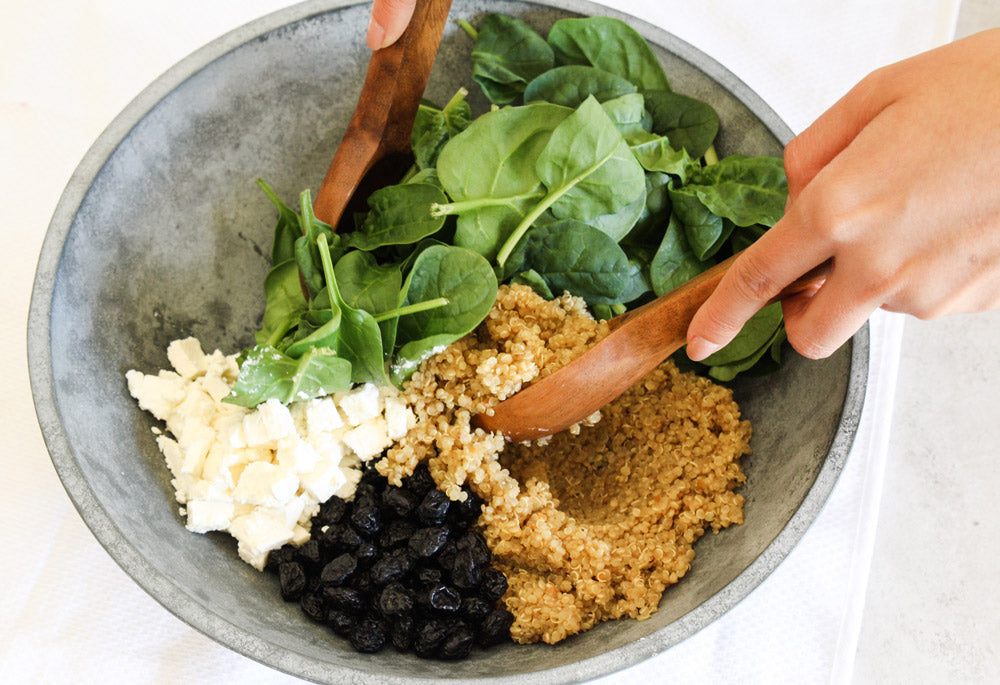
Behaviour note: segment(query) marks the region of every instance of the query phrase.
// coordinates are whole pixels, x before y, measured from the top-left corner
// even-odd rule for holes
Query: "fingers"
[[[366,43],[370,49],[377,50],[388,46],[395,42],[403,33],[411,18],[416,4],[416,0],[374,0],[372,8],[371,20],[367,30]]]
[[[733,339],[749,318],[780,293],[784,287],[827,259],[830,255],[829,245],[801,229],[796,205],[792,205],[787,215],[738,257],[716,289],[692,319],[687,336],[687,353],[692,360],[699,361],[722,347]]]
[[[788,144],[784,152],[784,160],[788,182],[790,200],[794,200],[805,186],[828,164],[853,141],[856,136],[892,101],[886,94],[884,83],[892,79],[881,69],[862,80],[813,123]]]

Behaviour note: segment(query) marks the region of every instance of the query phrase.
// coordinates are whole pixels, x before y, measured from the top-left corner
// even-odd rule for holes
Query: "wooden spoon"
[[[499,403],[489,412],[477,415],[474,420],[477,425],[489,431],[498,431],[514,442],[538,439],[558,432],[586,418],[619,396],[686,343],[686,331],[695,313],[714,290],[738,255],[734,255],[672,291],[643,306],[609,320],[612,332],[580,356],[551,374],[532,383],[509,398]],[[829,264],[824,264],[789,285],[772,302],[809,289],[821,283],[829,269]]]
[[[397,42],[372,54],[358,103],[341,142],[314,200],[314,214],[321,220],[336,228],[345,209],[366,175],[379,162],[395,156],[409,156],[412,127],[440,42],[452,0],[418,0],[413,16],[406,30]]]

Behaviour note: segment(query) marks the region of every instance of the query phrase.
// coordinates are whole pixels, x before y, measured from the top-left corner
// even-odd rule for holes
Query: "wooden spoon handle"
[[[401,38],[391,46],[373,52],[357,106],[314,200],[314,212],[317,218],[335,227],[362,179],[375,163],[390,152],[403,152],[409,149],[412,126],[440,41],[452,0],[419,0],[410,23]]]
[[[582,355],[553,373],[531,384],[494,407],[492,415],[482,414],[476,416],[477,425],[491,431],[499,431],[515,442],[540,438],[558,432],[586,418],[619,396],[686,343],[686,330],[693,316],[713,291],[736,259],[735,255],[672,291],[641,307],[611,320],[612,332]],[[828,265],[822,265],[786,288],[774,301],[808,289],[825,279]]]

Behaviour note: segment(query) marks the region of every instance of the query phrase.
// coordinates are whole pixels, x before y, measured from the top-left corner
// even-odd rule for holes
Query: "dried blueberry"
[[[363,609],[365,605],[365,599],[363,593],[354,588],[341,586],[339,587],[323,587],[321,592],[324,599],[331,608],[359,614]]]
[[[341,585],[355,572],[357,565],[357,560],[351,553],[343,553],[324,565],[320,574],[319,580],[320,584],[335,586]]]
[[[349,636],[359,620],[358,616],[354,613],[345,611],[338,609],[332,609],[327,613],[326,623],[336,634],[343,636]]]
[[[436,488],[436,484],[432,477],[426,464],[420,464],[408,478],[403,483],[405,488],[413,493],[419,498],[423,498],[426,493]]]
[[[416,509],[416,514],[419,521],[426,526],[434,526],[441,525],[445,521],[449,507],[451,503],[446,494],[440,490],[434,489],[427,492]]]
[[[347,507],[347,502],[341,498],[334,496],[321,505],[318,513],[313,519],[313,525],[331,525],[337,523],[342,519]]]
[[[430,619],[419,623],[416,625],[413,636],[412,648],[418,656],[426,658],[434,656],[437,652],[438,648],[444,641],[448,633],[446,624],[442,621],[435,619]]]
[[[307,617],[316,622],[322,622],[326,619],[328,612],[325,600],[319,594],[313,593],[309,593],[302,596],[300,603],[303,612]]]
[[[508,583],[506,578],[502,572],[495,568],[487,567],[482,571],[482,578],[479,588],[480,595],[486,600],[490,602],[494,602],[500,599],[506,592],[508,588]]]
[[[382,548],[386,550],[392,549],[408,541],[414,534],[416,527],[410,522],[406,520],[395,520],[387,525],[379,537],[379,543]]]
[[[415,578],[417,583],[424,586],[440,584],[442,582],[443,576],[441,570],[430,567],[421,567],[416,571]]]
[[[304,543],[295,550],[295,560],[302,564],[310,572],[321,567],[321,551],[319,542],[315,539],[310,539]]]
[[[476,588],[479,584],[482,578],[482,566],[476,563],[474,550],[467,549],[458,549],[453,560],[450,572],[450,577],[453,584],[459,588],[468,590]]]
[[[470,550],[475,565],[486,566],[492,561],[492,555],[484,537],[478,531],[470,530],[460,537],[456,542],[456,546],[458,550]]]
[[[289,561],[280,564],[278,568],[279,583],[281,596],[286,601],[296,601],[302,596],[307,584],[307,579],[305,571],[303,567],[299,562]]]
[[[484,619],[477,632],[477,642],[484,647],[493,645],[510,640],[510,628],[513,623],[514,617],[510,612],[502,608],[497,608],[490,611]]]
[[[480,624],[493,607],[493,603],[487,601],[480,597],[470,596],[462,599],[460,610],[461,615],[474,624]]]
[[[409,613],[413,608],[414,604],[414,600],[411,592],[398,582],[394,582],[387,585],[379,595],[377,605],[379,610],[382,615],[388,618],[398,617],[398,616]]]
[[[401,651],[409,651],[412,645],[414,628],[414,618],[410,615],[402,615],[393,620],[390,629],[390,639],[394,647]]]
[[[352,645],[358,652],[367,653],[372,653],[377,652],[382,649],[387,640],[387,634],[383,627],[377,622],[371,619],[366,618],[358,622],[351,633],[349,638]]]
[[[419,558],[425,558],[430,557],[437,553],[444,545],[448,538],[448,529],[443,527],[435,526],[417,529],[408,540],[408,548],[413,554]]]
[[[419,501],[416,495],[410,491],[401,488],[393,487],[388,487],[383,493],[381,497],[382,505],[397,516],[402,517],[408,516],[417,505]]]
[[[356,503],[350,515],[350,521],[353,528],[360,534],[365,537],[370,539],[377,534],[381,528],[381,511],[373,504],[364,503],[360,504]]]
[[[454,660],[467,657],[472,647],[474,640],[473,632],[466,626],[460,622],[452,627],[449,633],[441,645],[439,653],[441,658]]]
[[[457,553],[457,548],[455,542],[451,540],[448,540],[438,553],[436,559],[438,566],[445,571],[450,571],[454,563],[455,557]]]
[[[379,587],[401,578],[412,570],[413,564],[413,558],[403,549],[399,549],[387,554],[373,564],[371,568],[372,580]]]
[[[449,509],[448,520],[454,525],[465,528],[476,522],[480,516],[483,502],[479,497],[467,489],[463,489],[467,498],[463,501],[453,501]]]
[[[357,548],[354,553],[356,559],[359,567],[366,567],[380,556],[380,552],[377,546],[370,542],[362,542]]]
[[[443,613],[452,613],[457,612],[461,604],[461,596],[455,589],[443,584],[433,585],[418,591],[417,600],[422,606],[435,611]]]

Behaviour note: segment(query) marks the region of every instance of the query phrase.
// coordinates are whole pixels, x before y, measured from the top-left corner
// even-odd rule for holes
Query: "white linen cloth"
[[[5,0],[0,13],[0,183],[5,192],[0,226],[6,251],[6,285],[0,293],[0,376],[5,380],[0,431],[4,454],[0,488],[4,524],[0,530],[0,682],[301,683],[224,648],[176,619],[134,584],[91,536],[63,491],[43,445],[33,412],[27,375],[24,330],[34,269],[45,229],[64,185],[91,142],[132,97],[172,64],[223,32],[289,3],[278,0],[175,0],[169,4],[104,0],[68,3],[57,0]],[[751,595],[718,621],[659,657],[598,680],[602,683],[675,681],[692,683],[734,680],[751,683],[849,681],[863,606],[881,489],[902,326],[901,317],[879,313],[871,322],[872,374],[860,429],[848,464],[822,513],[784,563]],[[946,42],[953,36],[959,0],[882,1],[768,0],[746,3],[718,0],[604,0],[609,5],[660,26],[714,57],[748,84],[798,133],[870,70]]]

